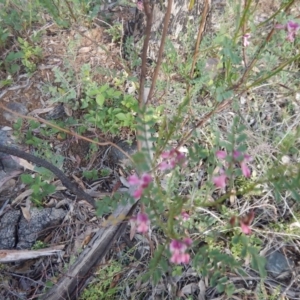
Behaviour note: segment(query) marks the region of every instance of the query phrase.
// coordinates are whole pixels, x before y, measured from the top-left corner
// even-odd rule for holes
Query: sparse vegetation
[[[4,90],[0,104],[5,107],[14,90],[20,90],[20,102],[25,101],[33,113],[14,124],[14,136],[38,156],[43,157],[61,169],[83,187],[98,193],[111,192],[111,196],[102,197],[96,214],[104,220],[120,204],[128,203],[128,194],[117,189],[125,183],[133,189],[131,200],[139,200],[139,211],[131,219],[125,241],[120,239],[116,248],[107,254],[106,265],[100,266],[92,281],[84,290],[79,299],[147,299],[151,296],[169,299],[185,298],[230,299],[234,296],[262,299],[298,299],[300,287],[296,279],[299,274],[299,189],[300,167],[299,139],[300,61],[300,31],[299,8],[294,0],[263,2],[265,6],[254,1],[225,1],[222,9],[214,11],[214,22],[200,39],[199,49],[194,53],[196,28],[189,26],[186,34],[182,34],[183,45],[179,48],[169,35],[165,43],[165,51],[161,63],[157,60],[148,65],[144,83],[139,77],[147,61],[142,61],[138,44],[132,49],[132,37],[127,40],[127,61],[121,57],[122,26],[116,12],[110,12],[103,23],[111,22],[109,29],[100,27],[96,20],[101,5],[93,1],[32,1],[10,0],[0,2],[0,88]],[[91,211],[67,204],[76,216],[70,214],[68,229],[63,226],[52,235],[53,244],[67,242],[73,246],[66,255],[70,257],[56,269],[45,271],[38,280],[51,286],[60,272],[68,272],[65,267],[86,244],[79,239],[88,232]],[[43,207],[56,190],[52,174],[43,168],[35,167],[32,174],[21,174],[22,188],[32,189],[32,205]],[[133,157],[134,169],[130,175],[119,163],[109,161],[109,149],[100,150],[97,143],[117,139],[131,139],[134,135],[141,143],[148,142],[147,147],[140,147]],[[278,284],[268,269],[268,252],[279,250],[289,257],[295,271],[282,278]],[[154,82],[153,69],[160,67],[154,92],[145,106],[139,91]],[[62,105],[62,114],[57,118],[50,119],[46,114],[56,105]],[[8,296],[13,284],[7,280],[0,294]],[[42,249],[51,242],[36,241],[32,249]],[[43,286],[36,282],[36,293],[44,293]],[[22,78],[28,78],[27,86],[20,84]],[[92,144],[90,149],[78,141]],[[33,295],[25,288],[27,298]],[[56,235],[66,235],[61,240]]]

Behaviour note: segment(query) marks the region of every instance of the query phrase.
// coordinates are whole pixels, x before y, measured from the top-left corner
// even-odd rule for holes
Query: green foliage
[[[89,171],[83,171],[83,176],[87,179],[92,180],[90,179],[94,180],[98,178],[98,171],[96,170],[93,170]]]
[[[116,134],[120,132],[120,128],[128,128],[134,131],[135,127],[135,115],[138,108],[138,101],[131,95],[124,94],[116,89],[106,84],[100,85],[91,79],[92,77],[91,70],[89,65],[82,65],[79,81],[82,85],[83,94],[79,102],[77,99],[77,80],[74,71],[71,67],[64,71],[62,71],[57,68],[54,69],[55,77],[55,82],[59,86],[48,86],[48,91],[53,95],[52,102],[62,102],[70,105],[73,110],[81,110],[85,111],[83,118],[86,125],[98,128],[105,132]]]
[[[121,23],[117,23],[109,27],[109,29],[106,29],[106,31],[110,36],[111,34],[112,40],[112,42],[117,42],[121,40],[122,36],[122,25]]]
[[[33,176],[28,174],[22,174],[21,177],[22,182],[30,186],[30,188],[32,191],[31,200],[38,206],[40,206],[44,203],[42,202],[43,198],[54,193],[56,189],[54,185],[50,184],[43,180],[41,175],[37,175]]]
[[[107,265],[101,266],[100,270],[97,273],[95,280],[91,283],[87,287],[82,294],[79,299],[82,300],[88,300],[109,299],[113,300],[117,298],[117,294],[120,287],[117,285],[113,287],[112,282],[113,284],[113,279],[122,269],[122,265],[112,259]]]
[[[48,245],[42,241],[38,240],[37,240],[31,248],[31,250],[38,250],[48,247]]]
[[[18,41],[20,45],[22,57],[21,58],[22,63],[26,70],[27,71],[31,73],[31,72],[35,71],[37,62],[42,56],[42,49],[38,46],[34,46],[27,42],[20,37],[19,36]]]
[[[26,71],[30,73],[34,72],[36,69],[36,65],[42,57],[42,50],[39,46],[35,46],[32,42],[29,42],[25,40],[20,37],[18,37],[19,47],[20,45],[20,51],[12,52],[9,53],[6,57],[3,63],[7,72],[13,74],[20,70],[19,60],[20,62],[20,59],[23,66],[24,66]]]

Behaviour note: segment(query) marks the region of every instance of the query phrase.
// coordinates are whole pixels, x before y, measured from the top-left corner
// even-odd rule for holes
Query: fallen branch
[[[58,255],[63,253],[62,249],[66,246],[62,245],[58,245],[60,246],[56,246],[39,250],[0,250],[0,263],[7,263],[25,260],[38,258],[44,256],[48,256],[57,254]]]

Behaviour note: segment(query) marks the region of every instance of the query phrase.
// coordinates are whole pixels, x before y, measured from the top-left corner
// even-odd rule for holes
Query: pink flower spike
[[[136,219],[137,231],[141,233],[145,233],[148,232],[150,223],[150,221],[147,214],[143,213],[139,213],[138,215],[137,213]]]
[[[227,177],[225,174],[221,174],[223,175],[216,176],[212,178],[213,182],[214,183],[216,187],[221,188],[225,189],[224,188],[226,187],[226,183]]]
[[[129,186],[130,185],[136,187],[136,189],[133,193],[133,197],[138,200],[141,196],[143,192],[144,189],[148,187],[148,186],[152,181],[152,176],[146,173],[144,173],[143,175],[142,173],[141,179],[135,174],[136,175],[131,175],[128,179]]]
[[[170,151],[163,151],[161,155],[162,161],[159,165],[159,169],[162,171],[171,169],[175,168],[177,164],[180,165],[185,165],[185,154],[175,149],[171,149]]]
[[[216,155],[218,159],[225,159],[227,157],[227,153],[224,151],[218,150],[220,151],[216,151]]]

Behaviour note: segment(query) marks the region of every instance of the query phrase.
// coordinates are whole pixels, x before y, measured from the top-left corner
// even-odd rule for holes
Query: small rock
[[[117,148],[113,147],[112,148],[110,154],[111,157],[113,161],[127,167],[131,165],[131,163],[129,159],[120,151]],[[137,152],[137,143],[135,142],[134,141],[131,145],[125,141],[121,141],[116,144],[130,156]]]
[[[290,157],[286,155],[282,156],[281,160],[283,165],[288,165],[290,162]]]
[[[267,259],[266,270],[271,273],[274,277],[276,277],[287,271],[291,270],[293,263],[280,252],[278,251],[276,251],[271,253],[265,258]]]

